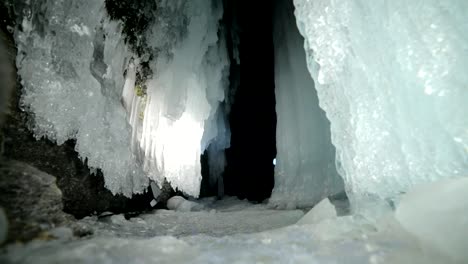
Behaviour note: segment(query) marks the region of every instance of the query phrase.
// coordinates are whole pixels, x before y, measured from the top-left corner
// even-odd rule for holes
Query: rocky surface
[[[3,207],[7,216],[9,228],[8,233],[8,241],[28,241],[38,236],[43,232],[62,225],[70,224],[74,221],[73,217],[63,212],[62,194],[56,183],[56,178],[24,163],[10,160],[2,160],[0,163],[0,174],[3,178],[0,182],[0,203]]]
[[[26,114],[21,112],[15,111],[9,118],[4,128],[5,140],[4,147],[6,156],[12,159],[22,161],[36,167],[41,170],[57,177],[57,185],[62,191],[63,195],[64,211],[71,214],[79,218],[89,215],[109,211],[117,213],[124,213],[130,211],[143,211],[150,208],[149,204],[152,199],[152,194],[148,192],[142,195],[135,195],[132,200],[120,195],[115,196],[104,187],[104,179],[99,169],[95,176],[80,158],[74,149],[74,141],[69,141],[64,144],[59,146],[45,139],[36,140],[26,127],[27,119]]]

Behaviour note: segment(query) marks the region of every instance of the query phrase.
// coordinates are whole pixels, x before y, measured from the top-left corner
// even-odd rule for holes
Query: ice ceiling
[[[465,14],[468,9],[468,2],[462,0],[444,1],[429,1],[294,0],[295,17],[278,11],[275,15],[275,72],[278,124],[278,157],[272,202],[293,207],[311,205],[342,188],[341,178],[355,208],[359,209],[371,201],[397,200],[399,195],[414,185],[443,178],[468,176],[468,76],[464,72],[468,65],[468,25]],[[120,23],[109,19],[102,1],[37,1],[26,6],[23,19],[15,31],[18,53],[17,64],[24,88],[21,101],[23,107],[35,116],[32,128],[37,137],[46,136],[60,144],[69,139],[76,139],[76,149],[89,166],[103,170],[107,189],[129,196],[145,191],[150,179],[161,185],[165,179],[174,187],[194,197],[199,195],[201,177],[200,154],[209,148],[220,157],[209,162],[214,171],[220,172],[224,166],[224,149],[229,146],[230,135],[226,123],[227,112],[220,102],[226,101],[229,62],[224,41],[226,37],[220,22],[223,10],[220,1],[157,1],[156,19],[149,25],[145,35],[153,56],[140,56],[132,52],[124,40]],[[137,74],[142,63],[149,63],[153,76],[143,82],[138,81]]]

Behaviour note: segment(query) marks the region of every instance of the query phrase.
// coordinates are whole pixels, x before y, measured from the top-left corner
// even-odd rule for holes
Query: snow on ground
[[[177,263],[310,263],[385,264],[405,263],[418,264],[455,263],[437,254],[432,250],[421,246],[418,240],[404,231],[395,218],[392,210],[376,221],[357,215],[337,216],[331,212],[330,203],[313,208],[310,214],[316,215],[310,225],[307,219],[303,219],[302,225],[294,224],[305,214],[298,210],[282,211],[269,209],[265,204],[254,205],[232,198],[216,202],[212,199],[205,199],[197,202],[201,211],[193,212],[181,212],[161,210],[139,216],[127,221],[123,216],[117,215],[99,219],[92,217],[81,220],[81,224],[93,227],[97,230],[92,236],[80,239],[66,239],[49,241],[34,241],[25,245],[11,245],[0,256],[0,263]]]
[[[88,217],[80,221],[84,225],[95,229],[95,234],[99,236],[132,237],[149,237],[169,235],[178,237],[192,235],[205,234],[211,236],[222,236],[243,233],[253,233],[282,227],[296,223],[302,217],[304,213],[299,210],[282,211],[278,210],[269,210],[266,205],[262,204],[254,205],[246,201],[241,201],[235,198],[229,198],[214,202],[213,198],[198,200],[198,211],[180,212],[169,210],[157,210],[152,213],[140,215],[140,216],[126,220],[123,215],[114,215],[100,219],[96,217]]]
[[[423,254],[414,244],[383,235],[363,227],[362,230],[342,233],[335,238],[321,239],[320,231],[312,226],[301,226],[293,225],[288,227],[254,234],[239,234],[221,237],[213,237],[205,235],[200,235],[178,238],[171,236],[159,236],[151,238],[122,238],[98,236],[89,239],[65,242],[61,241],[41,242],[36,242],[10,249],[9,253],[4,260],[13,263],[348,263],[352,264],[399,263],[449,263],[439,257],[428,254]],[[336,222],[329,222],[327,226],[334,226]]]

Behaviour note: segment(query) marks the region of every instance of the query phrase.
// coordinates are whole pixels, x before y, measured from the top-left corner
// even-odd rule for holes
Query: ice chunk
[[[56,227],[58,228],[51,229],[48,233],[55,238],[61,240],[71,240],[73,237],[73,230],[67,227]]]
[[[332,219],[337,217],[337,213],[335,208],[328,198],[326,198],[316,205],[305,215],[296,223],[300,225],[309,224],[316,224],[324,220],[328,219]]]
[[[461,179],[443,180],[417,187],[404,195],[395,213],[396,218],[405,230],[419,239],[421,243],[436,249],[448,257],[451,257],[458,261],[466,262],[468,259],[468,190],[468,178],[459,178]]]
[[[468,66],[467,40],[468,26],[465,15],[468,8],[468,2],[463,0],[444,2],[433,0],[418,2],[400,1],[324,0],[294,0],[298,27],[304,37],[309,71],[314,79],[320,103],[331,123],[332,141],[336,148],[337,164],[355,211],[366,205],[365,199],[393,201],[402,193],[419,184],[446,178],[465,177],[468,173],[468,117],[468,91],[466,87],[468,76],[464,71]]]
[[[338,193],[344,189],[342,180],[335,169],[335,151],[330,138],[330,125],[323,111],[319,106],[313,79],[308,72],[303,45],[304,40],[301,36],[295,24],[294,9],[292,1],[278,1],[275,9],[274,38],[275,60],[275,84],[277,123],[277,163],[275,169],[275,184],[270,203],[280,205],[288,203],[290,207],[309,207],[317,203],[327,196]]]
[[[182,212],[199,211],[203,209],[204,207],[203,205],[195,202],[189,201],[180,196],[175,196],[170,198],[167,202],[167,208],[171,210]]]

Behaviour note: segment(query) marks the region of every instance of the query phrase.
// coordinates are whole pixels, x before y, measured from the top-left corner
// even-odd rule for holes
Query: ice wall
[[[468,4],[465,0],[443,1],[430,0],[424,1],[410,1],[318,0],[314,1],[294,0],[298,26],[304,38],[309,70],[316,83],[320,104],[331,122],[332,140],[337,150],[337,162],[355,209],[359,209],[366,200],[394,199],[414,185],[442,178],[468,176],[468,90],[466,86],[468,79],[465,70],[468,66],[468,24],[466,18]]]
[[[152,78],[145,83],[146,89],[145,94],[139,94],[140,87],[135,87],[135,78],[133,73],[127,77],[128,87],[123,93],[133,130],[132,145],[148,176],[161,186],[164,180],[168,180],[171,185],[187,194],[195,197],[199,195],[201,179],[200,154],[210,146],[211,157],[217,156],[209,161],[214,178],[219,177],[224,167],[224,148],[228,147],[230,138],[224,121],[225,115],[220,105],[224,98],[228,83],[228,61],[224,39],[218,36],[219,22],[222,16],[222,7],[217,1],[205,0],[196,2],[186,1],[157,1],[158,10],[155,15],[157,19],[147,35],[148,43],[156,58],[149,63],[154,73]]]
[[[122,40],[118,24],[107,20],[103,1],[59,1],[49,0],[31,2],[21,11],[25,15],[21,25],[15,30],[15,39],[18,49],[17,64],[23,87],[21,106],[32,114],[33,122],[31,126],[37,138],[46,137],[61,144],[70,139],[76,139],[76,149],[82,158],[87,160],[89,167],[103,169],[106,187],[114,193],[122,193],[128,196],[141,192],[146,188],[148,181],[139,167],[130,148],[131,129],[126,120],[126,113],[120,102],[120,97],[124,81],[124,71],[131,55]]]
[[[280,206],[297,207],[312,206],[329,195],[334,194],[344,189],[343,181],[336,171],[335,162],[335,151],[330,138],[330,125],[323,111],[319,106],[316,91],[314,87],[314,82],[308,71],[303,46],[304,40],[297,28],[294,15],[294,7],[292,1],[286,0],[276,1],[274,20],[275,72],[275,84],[277,123],[277,154],[275,172],[275,184],[270,203]]]
[[[222,14],[222,8],[217,1],[157,1],[158,8],[154,12],[156,18],[145,34],[152,52],[145,53],[140,57],[130,52],[123,40],[120,23],[109,21],[104,5],[104,0],[90,1],[68,1],[46,0],[31,2],[25,1],[23,23],[15,30],[15,39],[18,45],[17,63],[24,87],[21,103],[23,107],[34,115],[32,128],[37,138],[44,136],[61,144],[69,139],[76,139],[76,149],[82,158],[87,160],[90,167],[102,169],[106,186],[114,193],[122,193],[127,196],[144,191],[151,178],[161,185],[165,178],[176,188],[190,195],[198,196],[200,181],[200,153],[216,139],[213,149],[218,152],[230,143],[223,121],[223,111],[217,109],[224,97],[228,62],[224,44],[218,37],[218,22]],[[153,71],[152,77],[146,82],[137,82],[137,75],[142,62],[148,63]],[[212,166],[224,166],[221,161],[212,162]]]

